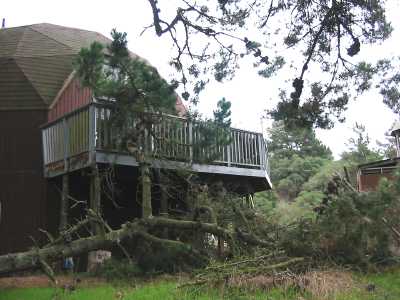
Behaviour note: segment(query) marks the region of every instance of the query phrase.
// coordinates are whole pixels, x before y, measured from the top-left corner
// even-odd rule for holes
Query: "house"
[[[383,178],[386,178],[393,181],[394,172],[398,169],[400,160],[400,122],[396,122],[393,127],[391,133],[395,140],[396,148],[396,157],[384,160],[366,163],[358,166],[357,178],[358,188],[359,191],[374,191],[378,188],[380,180]]]
[[[82,87],[73,70],[73,61],[82,47],[88,47],[94,40],[106,44],[111,40],[95,32],[47,24],[35,24],[21,27],[0,29],[0,201],[2,206],[0,220],[0,254],[24,250],[33,245],[31,237],[39,242],[45,238],[39,229],[44,229],[53,234],[57,234],[58,229],[82,216],[82,206],[93,208],[93,203],[98,203],[102,213],[113,228],[131,218],[140,216],[140,204],[137,200],[138,164],[135,158],[115,148],[112,142],[112,130],[107,121],[110,116],[110,107],[94,97],[90,89]],[[268,172],[268,162],[265,142],[261,134],[237,129],[230,129],[232,143],[219,148],[220,157],[215,161],[204,163],[198,159],[192,145],[199,136],[195,125],[183,117],[165,115],[157,130],[161,137],[173,136],[176,143],[156,149],[155,143],[149,140],[148,144],[154,154],[150,167],[154,170],[178,170],[184,168],[198,174],[203,183],[222,182],[229,191],[236,192],[248,197],[255,192],[271,188]],[[160,213],[160,205],[155,192],[153,209],[155,214]],[[178,97],[176,105],[178,112],[184,112],[184,106]],[[108,201],[111,193],[113,200]],[[206,154],[208,149],[202,149]],[[115,199],[118,205],[113,204]]]

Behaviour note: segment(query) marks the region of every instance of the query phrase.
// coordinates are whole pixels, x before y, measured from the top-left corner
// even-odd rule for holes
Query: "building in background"
[[[378,161],[368,163],[364,164],[358,166],[357,180],[358,186],[358,191],[373,191],[377,189],[380,181],[383,177],[393,181],[394,172],[398,169],[400,160],[400,122],[396,122],[393,127],[391,133],[395,140],[396,148],[396,157],[394,158]]]

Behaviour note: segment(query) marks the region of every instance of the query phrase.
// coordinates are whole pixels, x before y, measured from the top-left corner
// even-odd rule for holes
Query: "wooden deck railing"
[[[228,138],[229,142],[222,143],[217,135],[210,140],[205,124],[200,122],[193,122],[187,119],[169,115],[156,115],[157,120],[152,126],[151,130],[144,139],[142,147],[155,158],[168,160],[198,163],[213,164],[244,168],[262,169],[268,171],[267,149],[262,134],[233,128],[216,131],[221,133],[220,137]],[[51,164],[64,161],[66,166],[68,160],[83,153],[91,153],[98,151],[124,152],[116,146],[124,135],[124,131],[133,130],[137,124],[137,119],[133,119],[125,125],[123,129],[116,130],[111,126],[112,110],[107,106],[96,103],[92,103],[69,114],[60,119],[45,125],[42,129],[42,135],[44,162],[45,166]]]

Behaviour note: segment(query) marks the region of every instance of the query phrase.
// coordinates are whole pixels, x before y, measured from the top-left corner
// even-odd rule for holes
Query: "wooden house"
[[[383,178],[387,178],[389,180],[393,180],[394,176],[394,172],[399,169],[400,155],[400,122],[396,122],[393,127],[390,134],[394,137],[396,146],[396,157],[384,160],[376,161],[363,164],[358,166],[357,178],[358,188],[359,191],[374,191],[378,188],[380,180]]]
[[[119,150],[114,146],[112,129],[107,121],[110,116],[110,106],[93,97],[91,90],[83,87],[74,75],[73,62],[81,47],[88,47],[94,40],[106,44],[111,41],[99,33],[49,24],[35,24],[27,26],[1,29],[0,34],[0,239],[0,254],[23,250],[33,245],[31,237],[39,241],[43,236],[39,231],[40,227],[56,235],[59,228],[79,217],[81,213],[72,203],[85,203],[88,208],[96,201],[101,202],[101,212],[112,226],[117,226],[129,219],[140,215],[140,203],[136,201],[138,174],[138,163],[133,156]],[[150,168],[155,169],[179,170],[183,168],[197,173],[204,183],[222,182],[228,190],[245,195],[271,188],[268,172],[268,162],[265,142],[261,134],[232,128],[230,132],[232,143],[219,148],[218,159],[205,163],[199,160],[193,145],[199,137],[196,125],[179,116],[163,115],[162,120],[155,129],[159,135],[173,137],[175,144],[157,149],[150,136],[147,144],[153,155]],[[113,205],[107,199],[107,190],[99,185],[111,182],[118,187],[115,195],[118,205]],[[109,166],[113,166],[114,178],[99,178]],[[184,104],[177,98],[177,111],[184,112]],[[160,213],[156,202],[153,208],[155,214]]]

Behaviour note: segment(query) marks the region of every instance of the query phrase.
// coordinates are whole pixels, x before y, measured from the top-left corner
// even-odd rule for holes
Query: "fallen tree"
[[[48,263],[64,258],[78,255],[101,249],[110,249],[116,246],[121,246],[123,249],[122,243],[136,238],[148,241],[152,244],[167,249],[173,249],[186,257],[205,261],[205,257],[199,251],[189,244],[181,241],[157,237],[148,231],[157,228],[178,229],[211,234],[227,242],[232,252],[236,250],[236,243],[240,242],[252,245],[267,246],[274,246],[269,242],[265,241],[253,235],[242,232],[239,230],[231,231],[221,227],[216,224],[193,221],[178,220],[156,217],[144,219],[140,219],[125,223],[119,230],[111,230],[103,220],[91,211],[89,211],[88,218],[80,222],[73,227],[61,233],[60,237],[54,239],[48,234],[50,241],[47,245],[40,247],[37,246],[28,251],[0,256],[0,273],[6,273],[29,269],[41,268],[48,275],[52,278],[52,271]],[[87,224],[94,221],[100,223],[104,230],[99,234],[70,241],[70,236]]]

